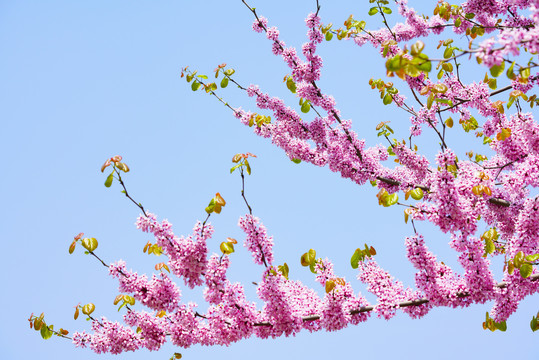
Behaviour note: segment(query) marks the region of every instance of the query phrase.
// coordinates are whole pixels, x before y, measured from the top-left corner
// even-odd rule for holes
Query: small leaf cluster
[[[153,254],[157,256],[158,256],[162,255],[163,251],[163,250],[157,243],[153,244],[152,243],[148,241],[145,245],[143,249],[143,253],[147,253],[148,255]]]
[[[123,303],[119,306],[118,311],[119,311],[125,306],[129,305],[133,306],[135,303],[135,298],[129,295],[125,294],[120,294],[116,296],[113,303],[114,305],[118,305],[121,301]]]
[[[417,41],[411,48],[409,55],[413,58],[409,59],[407,48],[402,52],[388,59],[385,63],[388,77],[396,75],[400,78],[404,80],[406,75],[412,77],[417,77],[421,74],[430,72],[432,68],[432,64],[427,55],[422,52],[425,46],[425,44],[421,41]],[[387,40],[382,44],[384,47],[384,52],[387,53],[390,45],[394,45],[397,43],[393,40]]]
[[[170,272],[170,270],[167,264],[163,262],[156,264],[154,268],[156,269],[154,270],[160,271],[162,272],[164,268],[167,272],[171,273]]]
[[[264,124],[270,124],[271,122],[271,117],[269,116],[253,113],[250,118],[249,121],[249,127],[251,127],[255,125],[259,128]]]
[[[480,154],[475,154],[475,159],[473,151],[468,151],[470,152],[466,152],[466,154],[471,161],[473,157],[474,158],[475,162],[479,163],[483,161],[488,160],[488,157],[484,155]]]
[[[498,249],[495,245],[495,243],[497,243],[499,238],[499,234],[497,232],[496,228],[491,228],[483,233],[481,237],[485,244],[484,250],[485,252],[484,257],[486,257],[488,253],[489,254],[493,253],[497,250],[503,253],[506,250],[502,247]]]
[[[497,330],[504,332],[507,330],[507,326],[506,321],[500,322],[496,322],[491,318],[490,317],[488,311],[486,314],[486,320],[482,325],[484,330],[489,330],[493,332]]]
[[[533,265],[537,265],[539,258],[539,254],[535,254],[525,255],[523,251],[519,251],[514,258],[509,260],[507,264],[508,268],[508,273],[511,274],[513,273],[515,269],[519,269],[520,274],[523,278],[527,278],[532,275],[533,269]]]
[[[211,199],[209,204],[205,209],[205,211],[209,214],[213,213],[214,212],[218,214],[220,214],[220,213],[222,209],[226,204],[226,203],[222,196],[218,193],[216,193],[215,197]]]
[[[41,313],[40,316],[36,316],[32,313],[28,319],[30,328],[40,332],[41,337],[45,340],[49,339],[54,335],[61,336],[65,336],[69,333],[67,330],[60,328],[59,331],[54,331],[54,325],[47,325],[44,320],[44,313]]]
[[[316,260],[316,252],[314,249],[310,249],[310,250],[302,255],[300,259],[300,262],[302,266],[306,267],[308,266],[311,272],[315,274],[316,274],[315,267],[316,264],[322,260],[320,259]]]
[[[130,171],[129,167],[124,163],[121,162],[123,156],[117,155],[106,160],[106,162],[102,165],[101,170],[101,172],[105,172],[104,171],[108,166],[112,165],[113,167],[112,171],[108,176],[104,184],[106,187],[110,187],[112,184],[114,178],[114,174],[116,171],[119,175],[119,171],[122,171],[126,173]]]
[[[220,84],[221,88],[226,88],[228,85],[231,74],[232,76],[235,72],[235,70],[231,68],[227,69],[223,69],[226,65],[226,63],[224,63],[220,65],[215,69],[215,76],[216,80],[219,76],[220,71],[221,72],[225,75],[222,79]]]
[[[337,284],[338,285],[344,286],[346,283],[346,281],[342,278],[335,278],[333,279],[328,279],[325,283],[325,292],[328,293],[334,290]]]
[[[376,250],[371,245],[370,247],[366,244],[364,244],[364,249],[357,248],[353,254],[351,258],[351,265],[353,269],[357,269],[360,261],[362,262],[364,261],[366,257],[370,257],[376,255]]]
[[[241,172],[245,168],[246,171],[249,176],[251,173],[251,169],[250,164],[247,159],[249,158],[247,157],[257,157],[256,155],[249,153],[238,153],[233,156],[232,161],[232,162],[236,164],[230,169],[230,173],[232,173],[237,169],[239,168]]]
[[[462,119],[464,118],[459,119],[459,123],[460,123],[464,131],[467,132],[475,130],[479,127],[477,120],[472,116],[468,119]]]
[[[472,187],[472,193],[477,196],[481,196],[484,195],[488,196],[492,196],[492,191],[490,187],[484,184],[481,183]],[[480,172],[478,175],[481,180],[482,181],[480,182],[489,180],[489,176],[483,172]]]
[[[182,354],[180,353],[175,352],[171,358],[169,360],[181,359],[182,358]]]
[[[320,28],[321,31],[325,36],[326,41],[331,41],[335,33],[338,40],[346,39],[365,31],[366,23],[365,21],[358,21],[353,18],[353,15],[350,15],[348,19],[344,23],[346,29],[341,28],[334,30],[331,29],[333,25],[332,23],[325,26],[321,25]]]
[[[206,93],[212,92],[218,89],[217,83],[213,82],[206,84],[201,80],[207,80],[208,76],[203,74],[197,75],[198,71],[190,72],[187,67],[182,69],[181,74],[182,79],[185,76],[187,82],[191,84],[191,88],[194,92],[202,88],[204,89]],[[229,82],[230,76],[234,74],[235,70],[230,68],[228,69],[223,69],[227,64],[220,64],[215,70],[215,78],[218,78],[220,73],[222,72],[224,76],[220,83],[221,88],[226,88]]]
[[[224,255],[225,254],[228,255],[234,252],[235,251],[234,246],[234,244],[237,244],[237,240],[233,238],[228,237],[227,240],[227,241],[222,242],[220,245],[220,249]]]
[[[385,82],[381,79],[375,80],[371,78],[369,81],[369,85],[371,86],[371,89],[378,89],[380,93],[380,97],[382,100],[384,105],[390,105],[393,101],[393,95],[397,94],[399,90],[394,87],[392,82]]]
[[[376,130],[379,131],[377,134],[378,137],[383,136],[387,137],[388,136],[391,134],[394,134],[394,132],[392,128],[387,125],[390,121],[383,121],[385,122],[381,122],[376,126]],[[391,149],[392,155],[395,155],[392,151]],[[390,148],[392,148],[391,145]]]
[[[447,105],[452,108],[453,102],[449,99],[442,97],[447,92],[448,88],[445,84],[441,83],[437,84],[430,84],[421,88],[420,95],[429,95],[427,99],[427,108],[430,109],[435,102]],[[451,128],[453,124],[452,119],[446,122],[447,126]]]
[[[376,1],[377,6],[371,7],[368,12],[368,16],[372,16],[380,12],[387,14],[392,14],[392,10],[388,7],[384,5],[389,5],[389,1],[385,0],[369,0],[369,3],[375,3]]]
[[[288,281],[289,277],[289,267],[286,262],[282,265],[278,265],[277,268],[276,272],[274,268],[273,268],[270,270],[273,275],[277,275],[277,273],[279,273],[283,275]]]
[[[95,306],[93,303],[89,303],[83,306],[82,306],[79,304],[75,307],[74,320],[77,320],[80,314],[80,311],[82,311],[82,313],[88,316],[86,319],[87,321],[91,320],[90,314],[91,315],[95,310]]]
[[[78,235],[74,237],[74,239],[69,248],[69,252],[71,255],[74,251],[76,247],[77,242],[80,241],[82,246],[86,249],[85,254],[88,254],[94,251],[98,246],[98,241],[94,238],[82,238],[84,235],[84,233],[79,233]]]
[[[380,189],[380,190],[376,196],[378,200],[379,205],[386,207],[392,206],[398,202],[398,194],[394,193],[393,194],[389,194],[385,188]]]

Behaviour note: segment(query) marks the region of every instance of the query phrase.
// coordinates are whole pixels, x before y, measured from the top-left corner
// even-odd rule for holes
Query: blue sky
[[[133,227],[139,210],[123,197],[117,184],[108,189],[102,186],[106,176],[98,171],[106,158],[120,153],[132,171],[124,177],[131,195],[149,210],[173,223],[176,234],[189,234],[195,222],[205,216],[204,207],[217,191],[228,201],[223,213],[211,219],[217,230],[209,247],[214,252],[227,236],[243,239],[236,220],[247,211],[240,196],[240,176],[228,174],[233,153],[254,152],[253,175],[247,179],[246,193],[255,215],[260,217],[275,239],[275,263],[288,262],[293,277],[316,287],[309,271],[299,265],[299,256],[310,248],[334,261],[336,273],[352,281],[355,290],[365,292],[348,262],[354,250],[366,242],[377,248],[377,262],[408,286],[413,286],[414,270],[404,256],[404,238],[414,231],[404,223],[401,208],[379,208],[373,188],[359,188],[327,170],[290,162],[282,152],[241,125],[223,105],[201,92],[195,94],[179,75],[184,65],[209,75],[223,61],[236,70],[235,78],[243,84],[253,83],[294,105],[298,103],[281,81],[289,71],[282,61],[271,54],[269,41],[251,31],[252,15],[240,1],[207,1],[203,3],[192,1],[76,1],[0,1],[0,116],[2,123],[0,146],[4,166],[0,183],[2,203],[0,236],[4,252],[1,270],[4,291],[0,301],[3,325],[0,329],[0,346],[4,359],[113,358],[74,348],[69,341],[57,338],[45,341],[27,325],[29,314],[45,312],[45,321],[72,331],[89,329],[85,320],[73,321],[73,306],[93,302],[99,315],[118,320],[120,316],[112,302],[117,293],[117,284],[97,261],[83,254],[79,247],[72,256],[66,251],[74,235],[82,232],[99,240],[98,254],[107,262],[124,259],[129,267],[148,274],[161,259],[141,253],[150,237]],[[366,323],[334,333],[302,333],[294,338],[271,340],[249,339],[228,347],[195,347],[185,350],[166,345],[160,352],[139,351],[120,355],[126,359],[168,359],[175,350],[183,353],[185,359],[244,358],[270,359],[299,357],[360,356],[371,359],[393,358],[446,359],[479,357],[531,356],[537,336],[529,330],[529,321],[539,308],[537,295],[526,299],[508,323],[507,333],[484,332],[480,326],[491,304],[476,305],[466,309],[434,309],[422,320],[411,320],[401,313],[389,322],[373,318]],[[373,50],[334,40],[319,47],[325,62],[320,87],[335,97],[345,119],[353,119],[355,129],[366,137],[369,146],[379,142],[374,129],[378,122],[391,120],[391,126],[406,138],[409,124],[407,115],[383,104],[367,83],[370,77],[382,78],[385,69]],[[314,9],[315,1],[252,1],[251,5],[281,31],[282,40],[299,47],[305,40],[304,17]],[[322,22],[340,24],[352,13],[377,29],[379,20],[367,17],[368,2],[321,1]],[[249,299],[256,300],[254,287],[247,284],[259,280],[262,269],[252,264],[250,255],[241,245],[233,255],[230,279],[246,283]],[[456,254],[448,250],[448,238],[426,224],[417,224],[431,249],[446,263],[457,266]],[[232,105],[255,110],[252,100],[231,86],[220,94]],[[448,135],[449,147],[465,150],[468,144],[459,129]],[[422,144],[427,154],[432,154],[438,142],[427,136]],[[182,288],[184,299],[200,302],[200,293]]]

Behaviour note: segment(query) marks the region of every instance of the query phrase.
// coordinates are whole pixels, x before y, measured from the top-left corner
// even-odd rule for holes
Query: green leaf
[[[390,8],[386,7],[382,7],[382,11],[386,14],[391,14],[392,12],[392,10]]]
[[[328,293],[332,291],[334,289],[336,285],[334,281],[332,280],[327,280],[325,284],[325,289],[326,293]]]
[[[310,110],[311,106],[309,102],[310,101],[305,101],[301,106],[301,112],[306,113],[308,113]]]
[[[305,266],[309,266],[311,264],[309,260],[309,256],[308,253],[305,253],[301,256],[300,261],[301,265],[307,267]]]
[[[230,76],[234,74],[235,72],[235,70],[233,69],[228,69],[224,71],[224,74],[228,76]]]
[[[427,108],[430,110],[434,101],[434,97],[433,94],[430,94],[427,100]]]
[[[530,74],[530,69],[529,67],[527,68],[521,68],[519,72],[520,72],[520,76],[525,79],[529,78]]]
[[[393,100],[392,96],[390,95],[392,94],[387,93],[383,98],[383,104],[386,105],[391,104]]]
[[[329,31],[327,33],[326,31],[325,37],[326,41],[330,41],[333,37],[333,33]]]
[[[43,339],[47,340],[51,338],[53,334],[53,333],[45,323],[43,323],[43,325],[41,328],[40,332]]]
[[[244,161],[246,169],[247,174],[250,175],[251,175],[251,168],[249,163],[246,158]]]
[[[523,264],[524,260],[524,253],[521,251],[519,251],[515,256],[513,260],[513,263],[516,268],[520,268]]]
[[[442,69],[448,72],[452,72],[453,70],[453,65],[450,63],[446,62],[442,64]]]
[[[370,15],[371,16],[376,14],[380,11],[379,10],[377,7],[373,7],[369,9],[368,15]]]
[[[106,187],[110,187],[112,185],[113,179],[113,173],[112,173],[108,175],[104,184]]]
[[[296,92],[296,85],[292,77],[288,77],[286,83],[287,88],[293,93],[295,94]]]
[[[503,332],[505,332],[507,329],[506,321],[504,321],[499,323],[495,322],[494,324],[497,329]]]
[[[234,166],[230,169],[230,173],[233,173],[238,167],[242,166],[242,164],[238,164]]]
[[[229,81],[230,80],[226,77],[222,79],[220,84],[221,88],[226,88],[228,85]]]
[[[294,158],[290,160],[296,164],[300,164],[301,162],[301,160],[296,158]]]
[[[505,62],[503,60],[500,65],[495,65],[490,68],[490,72],[491,76],[496,77],[498,77],[503,71],[505,66]]]
[[[495,228],[491,228],[483,233],[482,237],[488,239],[492,241],[497,240],[499,236],[496,229]]]
[[[196,77],[204,79],[208,79],[208,76],[204,75],[199,75]]]
[[[94,238],[84,238],[82,241],[82,246],[85,248],[90,252],[92,252],[97,248],[98,244],[97,240]]]
[[[125,302],[131,305],[134,305],[135,303],[135,298],[131,296],[127,295],[124,295],[123,298]]]
[[[532,265],[528,263],[525,263],[520,266],[520,273],[522,277],[523,278],[527,278],[531,275],[533,271],[533,267]]]
[[[95,305],[92,303],[88,303],[82,307],[82,313],[86,315],[90,315],[95,309]]]
[[[393,205],[397,203],[398,201],[398,194],[394,193],[395,194],[390,194],[384,197],[383,204],[381,204],[385,207],[388,207]]]
[[[538,260],[539,260],[539,254],[531,254],[533,255],[529,255],[525,257],[526,260],[530,262],[534,262]]]
[[[438,80],[442,79],[444,72],[444,70],[442,69],[438,72],[437,77]]]
[[[351,258],[351,265],[353,269],[357,269],[359,265],[359,261],[363,258],[362,253],[362,252],[359,248],[355,250],[355,251]]]
[[[191,88],[193,91],[197,91],[200,87],[201,85],[198,81],[194,81],[191,86]]]
[[[530,324],[530,326],[533,332],[537,331],[538,329],[537,324],[538,326],[538,321],[536,317],[534,316],[531,321]]]
[[[230,254],[234,252],[234,247],[232,243],[226,242],[222,242],[220,246],[220,250],[224,253],[222,254]]]
[[[412,190],[411,190],[410,194],[413,199],[416,200],[420,200],[423,198],[424,194],[422,189],[420,188],[416,188]]]
[[[422,60],[416,65],[417,69],[424,72],[430,72],[432,69],[432,65],[431,61],[427,60],[429,59],[424,57],[426,56],[422,56]],[[421,54],[419,55],[423,55],[425,54]]]
[[[513,71],[515,63],[514,60],[513,62],[506,72],[506,76],[511,80],[515,79],[516,77],[516,76]]]
[[[443,57],[446,59],[451,58],[453,55],[453,50],[456,48],[452,47],[446,47],[445,51],[444,52]]]
[[[488,239],[485,239],[485,253],[488,254],[492,254],[494,251],[495,250],[495,246],[492,240]]]
[[[289,268],[287,264],[285,262],[283,265],[279,265],[277,269],[287,280],[288,278],[289,272]]]

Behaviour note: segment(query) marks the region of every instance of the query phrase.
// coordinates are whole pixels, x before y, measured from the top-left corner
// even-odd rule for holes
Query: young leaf
[[[308,113],[310,111],[311,107],[310,103],[307,101],[305,101],[301,106],[301,112],[306,113]]]
[[[98,244],[97,240],[94,238],[84,238],[82,241],[82,246],[85,248],[90,252],[92,252],[97,248]]]
[[[533,267],[532,265],[528,263],[525,263],[520,266],[520,273],[522,277],[523,278],[527,278],[531,275],[533,271]]]
[[[220,246],[220,250],[224,253],[222,254],[230,254],[234,252],[234,247],[232,243],[228,242],[222,242]]]
[[[40,330],[40,331],[42,338],[46,340],[51,338],[53,334],[53,333],[45,323],[43,323],[43,325]]]
[[[88,303],[82,307],[82,313],[86,315],[90,315],[95,309],[95,305],[92,303]]]
[[[410,191],[410,193],[411,197],[415,200],[420,200],[422,199],[424,194],[422,189],[420,188],[416,188]]]
[[[112,185],[113,179],[113,173],[112,173],[108,175],[104,184],[106,187],[110,187]]]
[[[368,15],[370,15],[371,16],[376,14],[380,11],[379,10],[377,7],[373,7],[369,9]]]
[[[220,85],[222,88],[226,88],[228,86],[229,80],[227,77],[224,77],[221,81]]]
[[[353,269],[357,269],[359,265],[359,262],[362,258],[362,252],[359,248],[355,250],[355,251],[351,258],[351,265]]]
[[[326,293],[328,293],[332,291],[334,289],[336,285],[334,281],[332,280],[327,280],[325,284],[325,289]]]

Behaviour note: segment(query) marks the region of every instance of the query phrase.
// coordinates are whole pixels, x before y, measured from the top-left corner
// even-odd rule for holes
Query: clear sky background
[[[291,277],[317,287],[309,271],[299,265],[299,256],[310,248],[334,261],[337,274],[345,277],[374,304],[376,299],[367,292],[348,263],[353,251],[366,242],[378,249],[377,262],[408,286],[414,287],[414,270],[405,257],[404,238],[414,233],[410,225],[404,225],[402,209],[378,207],[374,188],[357,186],[326,169],[290,162],[284,153],[240,124],[227,108],[202,92],[193,93],[179,72],[184,65],[209,75],[223,61],[236,70],[235,78],[243,84],[258,83],[263,90],[285,99],[290,106],[300,107],[281,81],[290,71],[278,57],[272,56],[268,40],[251,30],[253,16],[240,1],[0,1],[0,148],[2,156],[0,238],[2,242],[0,356],[4,359],[109,359],[55,337],[46,341],[27,326],[30,313],[44,313],[47,323],[73,331],[90,328],[84,319],[72,320],[75,304],[93,302],[96,306],[95,314],[118,320],[121,316],[112,303],[118,287],[105,268],[79,248],[70,256],[67,250],[75,234],[82,232],[99,240],[98,254],[107,262],[125,259],[128,267],[143,273],[152,273],[154,264],[165,260],[141,253],[150,237],[133,226],[140,211],[121,194],[117,182],[109,189],[102,186],[106,176],[99,171],[101,164],[112,155],[121,154],[132,171],[124,177],[131,195],[161,219],[169,218],[177,234],[189,234],[196,221],[205,217],[204,207],[217,191],[228,201],[223,213],[211,219],[217,230],[209,245],[213,253],[227,236],[244,239],[236,220],[247,212],[240,195],[240,175],[228,173],[234,153],[250,151],[259,157],[252,161],[253,173],[246,181],[246,193],[255,215],[260,217],[274,238],[276,264],[289,263]],[[539,308],[538,295],[527,298],[509,321],[507,333],[483,331],[481,324],[491,304],[475,305],[465,309],[433,309],[423,320],[412,320],[401,312],[389,322],[372,317],[368,322],[337,332],[302,333],[295,337],[272,340],[248,339],[227,347],[195,347],[185,350],[166,344],[160,352],[139,351],[120,355],[122,359],[167,359],[177,350],[187,359],[271,359],[344,357],[422,359],[537,357],[537,335],[530,332],[529,321]],[[374,128],[380,121],[390,121],[399,138],[408,137],[408,116],[392,107],[386,107],[368,85],[368,79],[384,77],[384,66],[374,50],[335,40],[319,47],[325,63],[320,88],[335,97],[345,119],[353,119],[356,130],[366,137],[369,147],[378,143]],[[313,0],[281,1],[251,0],[251,5],[281,31],[281,39],[300,48],[305,39],[304,17],[316,7]],[[321,21],[339,25],[351,14],[368,21],[370,28],[379,28],[379,19],[367,17],[368,1],[322,0]],[[249,284],[260,279],[262,268],[251,263],[251,255],[238,245],[229,274],[231,280],[245,283],[249,299],[256,301],[255,286]],[[422,223],[416,226],[438,258],[461,272],[455,253],[449,250],[447,236]],[[232,106],[257,110],[245,93],[231,86],[220,93]],[[472,146],[462,130],[455,129],[447,135],[450,147],[465,151]],[[425,153],[432,155],[438,143],[430,133],[420,145]],[[182,285],[184,301],[197,301],[204,310],[199,291],[190,291]],[[500,280],[502,265],[498,260],[495,271]]]

